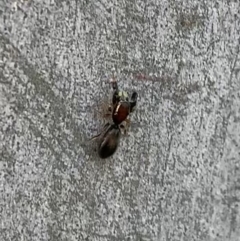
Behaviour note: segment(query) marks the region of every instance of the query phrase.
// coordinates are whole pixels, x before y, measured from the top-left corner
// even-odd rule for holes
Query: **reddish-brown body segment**
[[[128,116],[130,112],[130,106],[128,102],[119,102],[117,106],[115,107],[117,108],[114,108],[112,115],[113,122],[118,125],[122,123]]]

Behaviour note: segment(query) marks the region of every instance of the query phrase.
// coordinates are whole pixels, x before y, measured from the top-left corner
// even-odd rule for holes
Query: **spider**
[[[118,147],[120,139],[121,133],[121,128],[124,128],[123,122],[125,121],[129,126],[129,119],[127,118],[130,113],[134,111],[137,103],[137,98],[138,96],[136,92],[133,92],[129,101],[128,93],[124,91],[119,91],[117,83],[115,79],[110,80],[112,87],[114,91],[112,98],[112,104],[109,108],[109,112],[111,113],[112,123],[106,123],[101,133],[93,137],[91,140],[97,139],[98,145],[97,147],[100,158],[107,158],[114,154]]]

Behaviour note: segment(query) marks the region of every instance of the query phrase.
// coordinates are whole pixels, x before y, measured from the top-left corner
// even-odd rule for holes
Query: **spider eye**
[[[126,98],[128,98],[128,96],[127,92],[123,91],[123,96]]]

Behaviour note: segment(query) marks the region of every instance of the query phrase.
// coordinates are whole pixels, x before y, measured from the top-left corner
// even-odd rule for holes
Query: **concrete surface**
[[[240,240],[240,98],[240,59],[239,55],[240,33],[240,1],[170,0],[128,1],[106,0],[97,1],[85,0],[24,0],[20,1],[0,0],[0,220],[0,241],[67,240],[134,240],[149,241],[200,240],[213,241]],[[130,92],[135,89],[140,96],[136,112],[131,116],[132,123],[128,134],[122,138],[118,151],[112,158],[102,161],[97,157],[94,144],[86,140],[97,134],[106,120],[98,114],[105,99],[110,96],[111,90],[108,81],[114,74],[117,78],[121,88]]]

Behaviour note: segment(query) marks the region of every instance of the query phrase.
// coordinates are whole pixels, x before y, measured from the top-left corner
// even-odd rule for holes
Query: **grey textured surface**
[[[18,1],[0,0],[0,224],[0,241],[31,240],[143,240],[194,240],[235,241],[240,240],[240,90],[240,58],[239,54],[240,36],[240,1],[200,1],[168,0],[131,1],[103,0],[99,1],[27,0]],[[136,112],[131,116],[132,124],[127,136],[123,137],[118,150],[112,158],[102,162],[97,156],[93,144],[85,141],[97,133],[106,121],[97,114],[98,105],[112,93],[108,82],[114,73],[121,88],[130,92],[135,89],[140,96]]]

